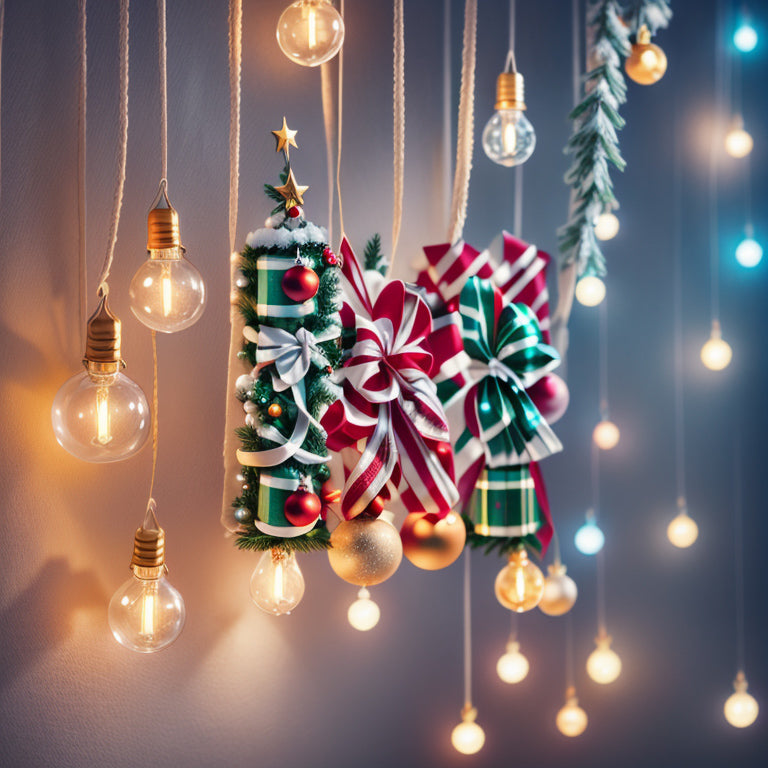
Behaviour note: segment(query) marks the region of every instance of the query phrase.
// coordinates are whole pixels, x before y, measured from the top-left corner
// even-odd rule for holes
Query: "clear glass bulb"
[[[507,644],[506,651],[499,659],[497,663],[497,673],[500,679],[505,683],[514,684],[521,682],[527,675],[529,671],[529,663],[526,657],[520,651],[519,642],[512,641]]]
[[[141,388],[127,376],[117,370],[117,364],[88,364],[88,368],[65,382],[58,391],[52,404],[52,423],[56,439],[63,448],[79,459],[98,463],[118,461],[129,457],[142,448],[149,434],[150,416],[147,400]]]
[[[305,589],[305,582],[294,552],[288,552],[280,548],[274,548],[263,553],[250,579],[250,597],[261,610],[274,615],[288,614],[301,602]]]
[[[582,305],[590,307],[599,305],[605,297],[606,293],[606,286],[602,279],[593,275],[588,275],[579,279],[575,288],[575,297]]]
[[[353,628],[360,631],[367,631],[373,628],[378,624],[380,617],[380,610],[378,605],[374,601],[370,599],[370,592],[364,587],[358,591],[358,599],[349,606],[348,613],[348,621]]]
[[[620,223],[618,218],[612,211],[607,211],[598,216],[594,226],[595,236],[602,241],[607,241],[612,239],[618,234],[620,227]]]
[[[542,598],[538,606],[541,611],[547,615],[554,616],[564,615],[572,608],[578,598],[578,589],[576,584],[567,573],[566,567],[561,562],[557,561],[548,567],[548,574],[545,580]]]
[[[588,719],[586,713],[582,708],[578,706],[578,700],[575,695],[575,690],[571,686],[566,693],[566,704],[559,711],[556,717],[556,725],[559,731],[564,735],[570,737],[576,737],[582,734],[586,728],[588,723]]]
[[[482,728],[474,721],[477,714],[476,710],[471,708],[463,714],[463,720],[453,730],[451,736],[452,745],[459,752],[467,755],[476,754],[483,747],[485,740],[485,734]]]
[[[692,545],[696,540],[698,536],[698,527],[695,521],[688,515],[687,511],[683,510],[669,523],[667,530],[667,535],[670,542],[675,546],[679,548],[686,548]]]
[[[611,641],[611,637],[607,635],[601,635],[596,638],[597,648],[589,655],[586,666],[587,672],[592,680],[600,684],[608,684],[614,681],[619,677],[622,667],[621,659],[610,647]]]
[[[169,646],[181,633],[185,620],[185,604],[180,594],[166,579],[163,566],[149,568],[133,566],[134,575],[117,590],[110,601],[108,612],[108,622],[113,635],[118,642],[128,649],[143,653],[155,652]]]
[[[292,61],[303,66],[317,66],[328,61],[338,53],[344,41],[345,27],[343,18],[328,0],[298,0],[285,9],[278,22],[277,31],[277,41],[283,53]]]
[[[502,109],[496,111],[486,125],[482,137],[482,142],[485,153],[493,162],[508,167],[522,164],[531,156],[535,148],[536,138],[534,129],[522,110],[512,109]]]
[[[206,300],[205,285],[199,272],[184,256],[184,250],[181,246],[149,251],[150,256],[135,273],[129,289],[130,306],[133,313],[144,325],[159,332],[172,333],[186,328],[194,324],[202,314]]]
[[[595,427],[593,431],[593,439],[598,448],[602,450],[612,450],[619,443],[620,437],[620,431],[616,424],[607,419],[602,419]]]
[[[753,696],[747,692],[748,684],[743,671],[739,671],[734,682],[734,692],[726,701],[724,707],[724,715],[729,724],[738,728],[746,728],[756,721],[759,711],[759,705]]]
[[[574,540],[575,547],[583,554],[588,555],[595,555],[601,550],[604,544],[605,538],[602,531],[591,516],[591,509],[587,516],[587,520],[577,531]]]
[[[495,595],[503,607],[518,613],[525,612],[536,607],[540,601],[544,590],[544,578],[540,569],[533,563],[529,559],[525,549],[515,551],[510,555],[508,564],[498,574],[495,581]]]
[[[715,371],[719,371],[724,369],[730,364],[732,357],[732,350],[730,346],[722,337],[721,329],[718,321],[713,321],[710,339],[703,346],[700,354],[702,362],[706,368]]]
[[[762,259],[763,253],[763,249],[759,242],[751,237],[745,237],[739,244],[736,249],[735,254],[738,263],[745,267],[750,268],[757,266]]]

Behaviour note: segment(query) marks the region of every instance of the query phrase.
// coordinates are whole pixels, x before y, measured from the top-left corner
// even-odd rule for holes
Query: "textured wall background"
[[[77,50],[75,1],[8,0],[3,57],[2,206],[0,210],[0,484],[3,523],[0,592],[0,765],[10,768],[163,765],[209,768],[244,766],[448,766],[469,763],[448,744],[462,704],[460,566],[430,575],[404,563],[397,575],[374,592],[383,614],[379,628],[363,636],[347,626],[346,610],[356,590],[334,577],[323,554],[300,558],[308,589],[299,611],[279,621],[260,613],[248,600],[247,585],[256,557],[233,549],[218,523],[228,334],[227,157],[228,114],[227,3],[223,0],[169,0],[170,188],[190,257],[204,274],[211,296],[203,320],[184,333],[160,339],[160,450],[156,496],[168,539],[171,579],[187,600],[187,628],[174,646],[154,656],[133,655],[113,642],[106,623],[107,600],[128,575],[131,538],[144,510],[150,470],[150,449],[125,463],[96,467],[71,458],[55,443],[48,414],[55,391],[79,366],[76,182]],[[617,180],[623,231],[606,249],[609,260],[611,400],[623,442],[602,464],[609,626],[625,667],[616,685],[600,690],[582,671],[595,628],[594,563],[573,551],[571,539],[589,503],[588,437],[596,418],[596,313],[575,308],[568,373],[573,407],[557,429],[567,449],[544,466],[567,563],[582,592],[573,615],[579,692],[591,724],[581,739],[567,742],[553,727],[563,690],[564,622],[540,615],[522,616],[520,637],[533,669],[523,685],[507,688],[494,677],[510,621],[493,597],[492,580],[501,562],[474,558],[476,701],[488,741],[475,766],[763,765],[768,711],[745,733],[729,728],[720,713],[734,673],[731,451],[737,400],[747,415],[745,446],[748,676],[758,700],[768,702],[764,499],[766,264],[746,276],[723,250],[723,321],[735,362],[722,376],[704,375],[696,356],[708,332],[706,146],[713,94],[713,2],[677,1],[673,27],[658,40],[670,55],[670,73],[654,88],[632,87],[621,141],[629,169]],[[319,73],[294,67],[278,51],[273,31],[284,0],[245,0],[240,242],[269,212],[260,188],[280,171],[269,132],[285,116],[299,132],[294,171],[311,188],[305,210],[316,223],[325,223],[327,207]],[[377,229],[388,243],[391,224],[391,4],[349,0],[343,172],[347,232],[358,247]],[[525,169],[524,237],[554,252],[556,228],[566,216],[567,191],[561,182],[570,98],[570,4],[562,0],[518,3],[519,59],[539,146]],[[125,202],[111,284],[131,377],[151,390],[151,342],[128,308],[126,287],[144,257],[145,219],[160,173],[155,2],[134,0],[131,11],[130,128]],[[407,180],[400,274],[423,245],[444,239],[443,180],[440,173],[442,3],[436,0],[406,2]],[[685,300],[690,505],[702,535],[691,551],[670,551],[663,533],[674,510],[671,307],[671,170],[674,111],[686,129]],[[90,2],[89,12],[88,240],[92,291],[106,245],[117,134],[117,2]],[[512,221],[512,174],[487,162],[477,145],[466,238],[480,248]],[[494,81],[506,53],[506,2],[480,3],[477,108],[477,137],[492,108]],[[744,68],[745,118],[757,141],[753,155],[756,223],[765,236],[766,182],[765,46]],[[742,223],[740,165],[723,163],[722,238],[730,247]],[[454,2],[454,74],[458,72],[462,4]]]

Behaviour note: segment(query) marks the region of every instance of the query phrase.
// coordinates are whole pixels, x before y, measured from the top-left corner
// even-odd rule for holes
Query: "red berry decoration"
[[[301,207],[297,205],[294,205],[287,209],[287,216],[293,219],[300,217],[303,212]]]
[[[334,266],[339,262],[336,256],[330,248],[326,247],[323,252],[323,259],[328,266]]]
[[[314,297],[318,291],[319,283],[319,278],[317,274],[313,269],[300,265],[296,265],[287,270],[284,275],[281,282],[282,288],[287,297],[296,302],[304,302]]]
[[[299,527],[311,524],[318,518],[321,512],[322,506],[321,500],[316,494],[300,488],[289,496],[284,505],[284,511],[286,519],[293,525]]]

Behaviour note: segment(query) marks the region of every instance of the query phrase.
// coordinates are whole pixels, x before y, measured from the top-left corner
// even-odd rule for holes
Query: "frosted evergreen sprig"
[[[636,35],[641,26],[645,25],[654,36],[659,29],[667,28],[673,14],[668,0],[635,0],[629,4],[625,18],[632,35]]]

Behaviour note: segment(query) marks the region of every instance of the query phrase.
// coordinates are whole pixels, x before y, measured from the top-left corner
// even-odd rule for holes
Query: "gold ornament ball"
[[[504,607],[515,612],[520,613],[533,609],[538,605],[542,597],[544,589],[544,578],[540,569],[533,563],[529,559],[525,549],[520,549],[510,555],[508,565],[499,572],[495,581],[495,593],[498,600]]]
[[[268,408],[268,415],[273,418],[279,418],[282,414],[282,407],[276,403],[272,403]]]
[[[437,570],[447,567],[458,559],[466,543],[466,529],[461,516],[452,511],[445,518],[439,519],[436,515],[416,512],[408,514],[400,530],[404,556],[417,567],[426,570]]]
[[[341,522],[335,529],[330,538],[331,547],[328,551],[328,556],[331,567],[340,578],[356,586],[367,587],[381,583],[390,577],[397,569],[402,559],[403,551],[401,540],[395,528],[389,523],[377,518],[365,518],[358,517]]]
[[[612,450],[619,443],[620,437],[620,431],[616,424],[606,419],[598,423],[593,431],[593,439],[598,448],[602,450]]]
[[[696,540],[698,536],[698,527],[695,521],[683,510],[669,524],[667,530],[667,535],[670,542],[675,546],[679,548],[686,548],[692,545]]]
[[[548,566],[548,574],[544,582],[544,592],[538,606],[541,611],[547,615],[558,616],[565,614],[572,608],[576,601],[578,594],[577,584],[567,575],[565,566],[559,563]]]
[[[642,26],[638,32],[637,42],[632,45],[631,52],[625,62],[625,70],[630,78],[639,84],[646,85],[652,85],[662,78],[667,68],[667,58],[663,50],[658,46],[650,42],[651,36],[647,27]]]
[[[570,737],[576,737],[582,734],[586,728],[588,723],[588,719],[585,711],[579,707],[574,688],[569,688],[566,695],[566,705],[559,710],[556,719],[556,725],[559,731],[564,735]]]

